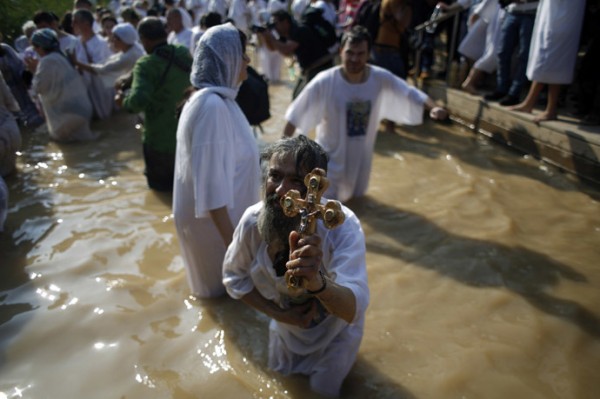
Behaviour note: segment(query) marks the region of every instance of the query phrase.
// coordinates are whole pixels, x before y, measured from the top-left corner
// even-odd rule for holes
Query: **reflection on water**
[[[599,398],[597,377],[600,355],[600,193],[531,159],[498,148],[460,128],[428,123],[421,127],[404,129],[396,135],[382,134],[378,139],[369,196],[349,203],[361,219],[366,234],[368,267],[372,301],[367,313],[366,329],[359,357],[342,390],[345,398]],[[49,398],[298,398],[313,397],[304,378],[279,376],[266,368],[268,320],[240,303],[227,298],[200,301],[189,297],[170,209],[170,197],[146,190],[140,144],[132,116],[121,115],[95,126],[104,133],[100,142],[58,146],[38,134],[28,134],[19,161],[20,173],[6,181],[11,190],[11,206],[5,234],[0,237],[0,397]],[[271,141],[281,133],[282,119],[275,116],[267,125],[263,140]],[[275,107],[284,108],[290,92],[286,86],[274,87]]]

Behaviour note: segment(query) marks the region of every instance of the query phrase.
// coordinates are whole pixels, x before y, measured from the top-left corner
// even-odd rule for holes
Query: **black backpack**
[[[309,6],[304,12],[301,19],[300,24],[308,27],[315,32],[320,41],[328,48],[334,45],[338,42],[337,34],[334,26],[323,18],[323,10],[321,9]]]
[[[266,120],[270,118],[270,103],[268,89],[268,81],[252,67],[248,65],[247,69],[248,73],[248,78],[242,84],[239,89],[236,101],[251,125],[258,125]]]
[[[373,43],[376,39],[380,24],[380,18],[381,0],[362,0],[358,8],[352,26],[362,26],[366,28],[371,36]]]

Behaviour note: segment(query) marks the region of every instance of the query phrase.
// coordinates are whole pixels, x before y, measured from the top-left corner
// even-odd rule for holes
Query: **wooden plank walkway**
[[[538,125],[532,121],[534,115],[510,111],[496,103],[484,101],[483,97],[471,95],[461,90],[450,88],[442,81],[428,80],[422,88],[435,100],[446,105],[450,111],[454,122],[464,124],[477,132],[488,136],[495,140],[563,169],[596,186],[600,186],[600,125],[585,126],[579,120],[559,113],[559,120],[543,122]]]

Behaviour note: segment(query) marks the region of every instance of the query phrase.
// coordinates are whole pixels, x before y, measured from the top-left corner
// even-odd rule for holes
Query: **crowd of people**
[[[227,293],[270,317],[269,367],[286,374],[308,374],[312,390],[335,397],[355,358],[361,341],[369,295],[366,272],[364,236],[359,221],[349,208],[339,205],[347,221],[330,231],[320,224],[315,233],[298,230],[308,216],[286,217],[279,201],[293,188],[303,197],[308,190],[304,177],[316,167],[326,171],[330,183],[323,197],[344,202],[367,193],[375,140],[381,120],[392,130],[395,123],[419,125],[427,114],[432,120],[445,120],[449,113],[420,90],[407,83],[406,38],[419,10],[418,2],[403,0],[381,0],[375,15],[379,23],[375,32],[357,22],[362,7],[357,0],[342,0],[338,5],[330,0],[218,0],[110,1],[102,8],[93,0],[75,0],[73,9],[60,18],[50,10],[41,10],[23,25],[23,37],[0,48],[0,170],[2,177],[15,172],[15,154],[20,148],[20,128],[46,132],[52,140],[73,142],[99,139],[92,120],[110,118],[115,111],[137,113],[143,117],[142,144],[147,184],[151,190],[173,193],[173,213],[182,257],[192,295],[208,299]],[[557,50],[568,58],[570,75],[543,67],[558,67],[544,57],[555,52],[554,44],[540,39],[559,17],[580,19],[584,0],[577,0],[571,10],[556,9],[549,0],[541,0],[536,14],[537,1],[512,1],[505,11],[496,0],[483,0],[473,15],[485,22],[477,39],[508,54],[518,43],[517,72],[535,80],[524,103],[511,102],[515,110],[530,112],[543,84],[550,84],[549,107],[538,119],[553,119],[557,112],[552,106],[558,85],[572,80],[571,44]],[[261,71],[272,82],[279,82],[284,59],[297,72],[293,99],[285,115],[286,124],[281,139],[260,152],[255,135],[235,97],[248,76],[249,59],[246,48],[253,43]],[[499,68],[495,101],[519,95],[527,80],[503,72],[512,55],[495,64],[494,51],[487,49],[477,58],[466,43],[459,48],[476,62],[463,87],[474,94],[480,75],[495,65]],[[527,20],[527,29],[533,31],[532,47],[536,57],[526,56],[524,30],[519,28],[509,43],[500,44],[490,30],[509,33],[504,24],[518,24],[511,19]],[[0,229],[6,217],[8,189],[0,177]],[[333,44],[313,24],[327,23],[340,37]],[[300,294],[286,285],[291,275],[301,281]],[[508,7],[525,6],[528,12],[512,17]],[[471,8],[475,2],[459,0],[454,7]],[[579,40],[573,28],[558,35]],[[306,137],[316,127],[315,141]]]
[[[561,89],[575,83],[572,92],[576,98],[577,108],[573,114],[581,118],[584,123],[600,124],[600,108],[593,97],[587,96],[586,83],[591,82],[584,69],[575,67],[585,65],[578,57],[579,49],[584,50],[586,63],[598,65],[597,43],[599,39],[597,20],[600,3],[596,0],[553,1],[549,0],[457,0],[453,2],[441,2],[436,5],[443,12],[462,11],[467,17],[467,31],[458,47],[458,53],[470,69],[461,86],[465,91],[475,95],[483,95],[486,101],[496,102],[512,111],[532,113],[541,92],[547,85],[546,107],[532,118],[536,123],[557,119]],[[496,80],[492,91],[486,94],[479,90],[485,77],[494,74]],[[599,83],[592,80],[594,91]]]

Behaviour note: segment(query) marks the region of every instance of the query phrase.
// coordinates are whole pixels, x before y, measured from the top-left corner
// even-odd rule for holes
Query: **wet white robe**
[[[220,96],[218,87],[197,91],[186,104],[180,118],[177,134],[176,166],[173,201],[173,211],[182,255],[193,294],[202,297],[215,297],[225,292],[222,282],[222,263],[226,247],[208,211],[226,206],[231,222],[235,226],[246,208],[258,200],[260,189],[260,176],[258,146],[247,120],[234,100]]]
[[[92,106],[84,83],[81,76],[62,54],[54,52],[41,58],[32,82],[32,88],[39,96],[44,112],[50,137],[57,141],[85,141],[97,138],[97,134],[91,131],[89,125],[92,115]]]
[[[573,81],[575,65],[585,8],[585,0],[541,0],[539,4],[532,36],[527,72],[528,80],[551,84],[568,84]]]
[[[346,218],[343,224],[331,230],[327,229],[318,221],[316,233],[321,237],[323,254],[322,268],[331,280],[351,290],[356,300],[356,313],[351,324],[335,316],[328,315],[316,326],[306,329],[271,320],[269,339],[269,367],[286,375],[296,373],[309,375],[311,386],[315,391],[335,396],[355,360],[363,334],[365,313],[369,300],[369,293],[367,281],[364,234],[357,218],[348,208],[343,207]],[[261,202],[254,205],[246,211],[236,229],[232,242],[227,251],[223,267],[223,281],[230,296],[236,299],[241,298],[256,288],[263,297],[272,301],[283,308],[289,307],[289,298],[284,276],[277,277],[271,261],[267,253],[267,246],[260,236],[257,226],[257,218],[263,206]]]
[[[101,64],[92,64],[91,66],[102,80],[103,84],[108,88],[114,89],[115,82],[119,77],[128,73],[132,70],[136,62],[141,56],[146,55],[144,50],[139,44],[135,44],[125,52],[119,52],[111,55],[105,63]]]
[[[288,108],[285,118],[294,125],[301,134],[307,135],[316,127],[316,140],[325,150],[330,158],[328,169],[329,187],[325,194],[326,197],[342,201],[364,195],[368,187],[375,141],[380,121],[386,119],[402,124],[417,125],[422,123],[424,107],[427,95],[384,69],[370,65],[370,73],[366,82],[358,84],[350,84],[341,76],[341,67],[331,68],[317,75],[304,89]]]
[[[108,118],[112,113],[114,106],[114,95],[113,90],[105,87],[100,77],[87,72],[83,72],[83,77],[89,93],[95,115],[101,119]],[[77,47],[77,58],[80,62],[88,64],[104,64],[112,54],[107,42],[98,35],[94,35],[91,39]]]

